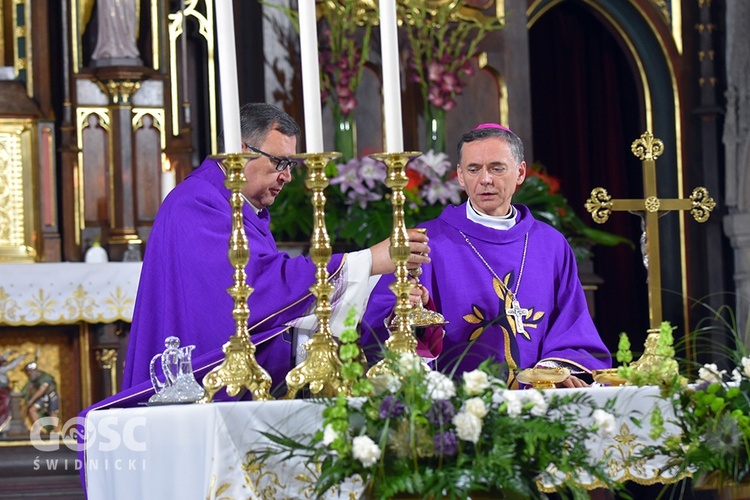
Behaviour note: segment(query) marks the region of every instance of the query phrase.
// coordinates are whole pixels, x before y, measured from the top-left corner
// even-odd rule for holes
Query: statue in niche
[[[97,22],[97,30],[96,45],[91,57],[93,66],[134,65],[143,65],[136,43],[138,30],[140,0],[96,0]],[[95,0],[82,0],[82,13],[90,15]]]
[[[57,384],[53,376],[45,372],[38,369],[37,362],[34,361],[26,365],[25,370],[29,380],[22,390],[23,397],[26,407],[27,416],[33,428],[39,425],[38,421],[44,417],[48,417],[55,418],[59,416],[60,402],[57,388]],[[59,432],[59,423],[55,423],[46,426],[41,430],[54,433]]]

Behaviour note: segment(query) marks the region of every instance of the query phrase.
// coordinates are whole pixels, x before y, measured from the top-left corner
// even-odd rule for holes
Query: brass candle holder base
[[[555,367],[551,368],[543,367],[538,367],[521,370],[516,375],[516,379],[522,383],[531,385],[536,389],[555,389],[557,383],[562,382],[570,376],[570,372],[567,368],[561,367]]]
[[[288,390],[285,399],[293,399],[300,390],[307,386],[313,395],[321,394],[330,397],[342,392],[348,392],[348,388],[344,382],[342,372],[343,366],[338,351],[338,344],[331,334],[330,319],[332,312],[330,296],[335,288],[328,281],[329,274],[327,269],[332,253],[332,247],[325,223],[325,197],[324,192],[329,183],[325,170],[326,165],[332,160],[339,158],[342,154],[335,152],[302,154],[298,156],[307,166],[308,174],[305,184],[312,192],[313,218],[313,230],[310,254],[316,266],[316,281],[310,290],[317,300],[315,313],[318,320],[318,328],[306,345],[307,355],[306,359],[287,374],[286,379]]]
[[[412,310],[412,306],[409,299],[409,292],[413,286],[408,280],[409,274],[406,264],[410,255],[409,239],[405,224],[403,207],[405,202],[404,188],[408,183],[408,178],[405,171],[406,164],[412,159],[420,156],[421,152],[404,152],[400,153],[381,153],[370,156],[386,164],[387,172],[385,184],[392,190],[393,222],[389,253],[396,267],[395,273],[395,280],[389,287],[396,297],[395,316],[390,328],[390,335],[385,344],[387,350],[397,354],[410,353],[416,356],[417,341],[413,334],[409,319]],[[368,370],[367,376],[371,378],[389,370],[382,360]]]
[[[228,257],[234,268],[233,285],[227,291],[234,300],[232,315],[235,321],[235,332],[223,347],[225,358],[221,364],[209,372],[202,380],[207,394],[199,402],[211,402],[214,396],[222,387],[226,387],[227,395],[236,396],[242,387],[247,387],[255,400],[270,400],[271,377],[255,360],[255,347],[250,338],[247,325],[250,314],[247,299],[254,289],[247,284],[245,268],[249,260],[249,246],[243,223],[242,209],[244,201],[241,191],[247,181],[243,170],[248,160],[259,157],[259,154],[229,154],[214,157],[222,166],[226,174],[225,186],[231,191],[230,202],[232,209],[232,230],[229,242]]]

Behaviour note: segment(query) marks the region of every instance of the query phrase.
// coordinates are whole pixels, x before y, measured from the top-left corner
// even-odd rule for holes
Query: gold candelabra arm
[[[324,191],[330,185],[324,168],[330,161],[340,157],[340,153],[329,152],[325,153],[310,153],[299,156],[307,166],[308,172],[305,184],[312,192],[313,218],[313,233],[311,237],[311,246],[310,255],[316,266],[316,280],[310,290],[317,300],[315,312],[318,322],[318,328],[306,345],[307,357],[287,374],[286,379],[288,390],[285,398],[292,399],[305,385],[313,395],[322,394],[330,397],[342,392],[348,392],[342,376],[343,366],[338,353],[338,345],[332,334],[330,327],[330,319],[332,312],[330,296],[335,288],[328,281],[329,274],[327,269],[332,253],[331,243],[325,222],[325,207],[326,199]]]
[[[413,158],[420,156],[420,152],[404,152],[400,153],[382,153],[371,155],[375,160],[383,161],[386,165],[387,171],[385,183],[392,191],[393,222],[389,254],[395,265],[395,281],[389,286],[396,297],[396,305],[394,309],[394,318],[390,328],[390,335],[385,344],[387,350],[398,355],[409,353],[416,355],[417,342],[412,331],[409,319],[412,308],[409,298],[409,292],[413,286],[408,280],[409,276],[407,264],[410,254],[409,239],[404,218],[404,206],[405,200],[404,189],[408,182],[408,177],[405,170],[406,164]],[[388,369],[382,360],[368,371],[368,377],[372,377]]]
[[[226,290],[234,300],[232,315],[235,321],[235,332],[222,348],[225,355],[224,361],[205,376],[202,382],[207,393],[201,402],[211,402],[214,396],[222,387],[226,387],[227,395],[236,396],[243,387],[247,387],[255,400],[270,400],[271,376],[255,360],[255,347],[250,338],[248,330],[248,321],[250,314],[247,300],[254,289],[247,284],[245,268],[249,260],[249,243],[244,229],[242,209],[244,201],[241,191],[247,182],[244,172],[245,165],[249,159],[258,157],[258,154],[229,154],[216,157],[226,173],[225,185],[230,191],[230,204],[232,208],[232,230],[229,241],[228,258],[233,267],[233,285]]]

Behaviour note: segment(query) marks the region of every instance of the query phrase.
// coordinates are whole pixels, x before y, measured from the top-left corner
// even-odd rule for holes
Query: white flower
[[[482,420],[475,415],[466,411],[461,411],[453,417],[452,422],[456,427],[457,435],[460,439],[474,443],[478,442],[482,427]]]
[[[440,372],[434,371],[429,371],[426,376],[426,388],[428,397],[434,400],[444,400],[452,398],[456,395],[456,389],[452,380]]]
[[[469,399],[465,402],[462,409],[481,419],[487,416],[488,410],[484,402],[481,398],[475,397]]]
[[[381,453],[380,449],[370,437],[366,436],[356,436],[352,442],[352,454],[354,458],[358,460],[366,467],[370,467],[376,463],[380,459]]]
[[[504,397],[507,404],[507,411],[509,416],[513,417],[517,417],[521,415],[523,406],[523,402],[516,392],[508,390],[504,392]]]
[[[363,406],[367,399],[368,398],[362,397],[351,397],[347,399],[347,406],[351,409],[358,411],[362,409]]]
[[[603,410],[598,409],[593,412],[593,417],[599,431],[599,435],[604,438],[614,435],[616,428],[615,419],[613,415]]]
[[[721,382],[722,380],[722,376],[726,374],[726,370],[719,371],[716,364],[710,363],[711,364],[706,364],[701,368],[699,370],[699,377],[700,379],[710,383]]]
[[[743,357],[741,360],[741,364],[743,368],[743,372],[745,377],[750,378],[750,356],[746,356],[748,357]]]
[[[534,389],[530,389],[523,392],[523,397],[525,401],[533,404],[533,405],[530,411],[533,416],[543,416],[547,411],[548,407],[548,403],[541,392]]]
[[[490,382],[487,373],[480,370],[474,370],[470,372],[464,372],[463,375],[465,389],[467,394],[472,395],[478,395],[480,394],[490,387]]]
[[[391,373],[386,372],[375,376],[370,380],[373,387],[373,393],[376,395],[380,395],[387,392],[392,394],[399,390],[401,385],[400,379]]]
[[[405,375],[409,373],[418,371],[422,369],[422,359],[415,354],[407,352],[402,354],[401,355],[398,362],[399,371]]]
[[[328,446],[339,437],[339,433],[332,428],[331,424],[327,424],[324,429],[323,440],[323,445]]]
[[[737,383],[741,383],[743,377],[741,372],[740,372],[739,368],[735,368],[732,372],[731,377],[733,382]]]

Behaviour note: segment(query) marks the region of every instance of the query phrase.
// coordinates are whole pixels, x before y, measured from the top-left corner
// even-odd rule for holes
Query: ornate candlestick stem
[[[422,154],[418,152],[405,152],[401,153],[381,153],[371,155],[374,159],[385,162],[387,169],[385,184],[392,190],[393,224],[389,253],[392,260],[396,266],[395,275],[395,281],[389,286],[396,297],[396,305],[394,309],[394,317],[390,329],[390,336],[385,343],[387,350],[397,354],[410,353],[416,355],[417,342],[412,332],[409,317],[412,307],[409,297],[409,292],[413,286],[409,281],[409,272],[406,264],[410,255],[409,240],[404,218],[404,210],[405,196],[403,191],[408,182],[405,167],[410,160]],[[386,369],[383,360],[372,367],[368,372],[368,377],[375,376]]]
[[[328,162],[341,156],[338,152],[300,154],[308,169],[308,174],[305,184],[312,192],[313,216],[313,230],[310,254],[316,266],[316,283],[309,289],[317,300],[315,312],[318,320],[318,329],[304,346],[307,351],[307,358],[287,374],[286,379],[288,390],[286,398],[292,400],[300,389],[308,385],[312,394],[322,393],[327,396],[333,396],[348,389],[344,383],[342,375],[342,364],[338,352],[338,344],[333,338],[330,326],[331,311],[330,296],[334,288],[328,281],[329,274],[327,269],[332,253],[332,249],[325,222],[325,208],[326,198],[324,192],[329,183],[325,170]]]
[[[248,330],[248,321],[250,314],[247,299],[254,289],[247,284],[245,268],[249,260],[249,246],[247,236],[244,229],[242,209],[244,202],[241,190],[247,181],[244,172],[244,167],[249,159],[259,156],[256,154],[227,154],[216,158],[223,166],[227,176],[225,186],[231,191],[230,202],[232,209],[232,230],[229,242],[228,257],[234,268],[233,277],[234,285],[226,290],[234,300],[232,315],[235,321],[235,332],[222,348],[225,355],[224,361],[205,376],[202,381],[207,394],[200,402],[210,402],[217,391],[224,387],[229,396],[237,395],[242,387],[247,387],[256,401],[272,399],[269,392],[272,383],[270,375],[258,364],[255,358],[256,349],[250,338]]]

